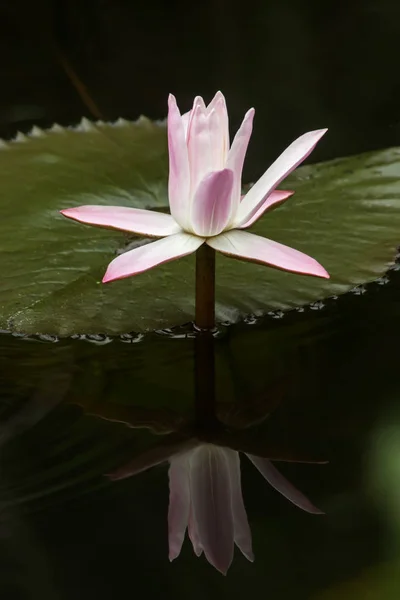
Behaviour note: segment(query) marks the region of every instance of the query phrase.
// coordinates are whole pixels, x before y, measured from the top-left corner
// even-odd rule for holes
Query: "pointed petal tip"
[[[215,94],[209,105],[214,105],[218,102],[221,101],[225,102],[225,98],[223,93],[219,90],[215,93]]]
[[[314,265],[307,269],[293,270],[292,272],[305,275],[326,279],[330,279],[329,273],[325,270],[323,266],[314,259],[305,255],[308,258],[315,261]]]
[[[253,553],[252,554],[247,556],[247,559],[251,562],[253,563],[255,561],[255,557]]]
[[[316,276],[322,277],[320,278],[330,279],[330,274],[326,271],[322,265],[320,265],[320,273]]]
[[[66,208],[68,209],[63,209],[59,211],[59,213],[66,217],[70,218],[74,214],[75,208]]]
[[[106,272],[102,279],[102,283],[104,284],[114,280],[114,278],[110,275],[108,271],[106,271]]]
[[[169,553],[168,557],[170,562],[172,562],[179,556],[180,552],[180,549],[179,551],[175,549],[169,549]]]
[[[212,562],[208,560],[213,567],[221,574],[224,576],[227,576],[228,570],[229,570],[230,564],[226,566],[222,566],[222,565],[215,562]]]
[[[328,128],[324,128],[322,129],[314,130],[313,132],[309,132],[314,134],[318,139],[319,140],[322,136],[326,134],[328,130]]]
[[[216,236],[206,239],[206,243],[217,251],[227,255],[235,259],[248,261],[266,265],[266,266],[301,275],[318,277],[328,279],[329,275],[322,265],[313,258],[295,249],[266,238],[238,229],[232,229]]]
[[[204,100],[202,96],[197,96],[194,98],[192,110],[200,111],[201,110],[205,110],[206,106]]]
[[[109,481],[114,482],[123,479],[124,477],[118,474],[118,469],[117,471],[105,474],[105,476]]]
[[[252,107],[246,112],[242,123],[246,123],[246,124],[250,121],[252,125],[255,113],[255,108]]]

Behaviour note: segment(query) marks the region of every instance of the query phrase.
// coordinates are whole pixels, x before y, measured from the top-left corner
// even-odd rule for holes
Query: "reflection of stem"
[[[195,339],[195,414],[196,426],[203,432],[213,430],[214,426],[217,422],[216,414],[215,381],[215,366],[214,337],[210,331],[202,331],[197,334]]]
[[[209,330],[215,328],[215,251],[205,243],[196,251],[196,294],[195,323],[198,329],[203,330]]]

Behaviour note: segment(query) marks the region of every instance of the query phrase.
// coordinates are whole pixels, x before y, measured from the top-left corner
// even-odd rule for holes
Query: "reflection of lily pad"
[[[136,277],[103,286],[100,281],[108,263],[127,242],[123,233],[86,227],[66,221],[57,213],[61,208],[88,203],[114,204],[150,208],[166,208],[167,157],[165,127],[142,119],[135,123],[121,121],[113,125],[82,123],[78,129],[55,128],[45,133],[35,130],[32,135],[0,147],[0,259],[3,269],[0,290],[0,327],[22,332],[68,335],[78,332],[106,332],[112,334],[135,330],[139,331],[176,325],[192,319],[194,306],[194,256],[170,263]],[[343,293],[355,284],[377,278],[392,263],[400,236],[400,149],[390,149],[298,169],[284,187],[296,189],[297,194],[284,205],[259,221],[253,231],[312,254],[332,275],[328,281],[298,276],[217,256],[217,317],[222,320],[234,320],[243,314],[297,306],[328,295]]]

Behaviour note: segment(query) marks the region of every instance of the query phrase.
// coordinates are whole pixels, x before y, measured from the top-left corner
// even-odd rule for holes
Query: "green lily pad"
[[[165,125],[142,118],[134,123],[121,120],[113,124],[82,122],[80,127],[64,129],[57,126],[45,133],[35,128],[29,136],[22,136],[0,147],[0,262],[2,266],[0,289],[0,328],[28,334],[42,333],[66,336],[77,333],[104,333],[139,332],[182,324],[192,319],[194,314],[194,255],[167,264],[133,278],[104,285],[100,283],[108,263],[132,241],[125,234],[72,223],[59,215],[59,209],[84,204],[109,204],[161,209],[168,208],[167,189],[168,163]],[[315,257],[331,274],[331,280],[320,280],[282,272],[217,255],[217,319],[232,322],[249,313],[261,314],[272,309],[289,309],[326,296],[344,293],[356,284],[372,280],[383,274],[393,262],[400,237],[400,147],[300,168],[284,184],[285,189],[295,189],[297,194],[283,206],[264,216],[253,228],[254,232],[294,247]]]

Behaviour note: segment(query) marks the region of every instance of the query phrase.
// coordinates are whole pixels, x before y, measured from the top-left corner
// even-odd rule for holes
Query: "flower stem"
[[[196,289],[195,312],[195,324],[198,329],[203,330],[209,330],[214,329],[215,325],[215,250],[206,244],[204,244],[196,251]]]

